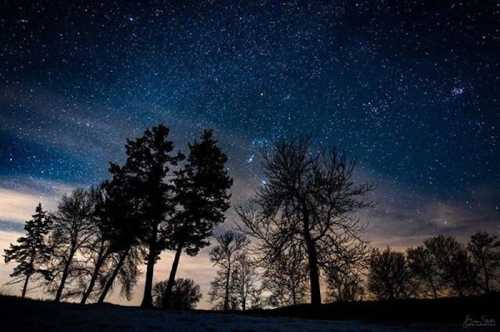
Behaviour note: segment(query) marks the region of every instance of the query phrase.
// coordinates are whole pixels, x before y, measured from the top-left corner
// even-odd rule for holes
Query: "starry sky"
[[[213,128],[229,158],[228,166],[235,181],[232,201],[236,205],[248,199],[263,180],[259,166],[259,153],[278,139],[308,135],[318,147],[336,145],[358,161],[357,179],[374,183],[378,188],[371,196],[378,206],[359,215],[369,223],[365,235],[374,245],[409,246],[438,233],[465,237],[478,230],[500,233],[500,2],[481,0],[459,1],[334,0],[328,1],[223,1],[51,1],[2,1],[0,11],[0,243],[14,238],[39,200],[54,209],[58,197],[77,186],[88,186],[106,178],[108,161],[124,161],[124,139],[140,135],[145,128],[162,122],[169,126],[177,148],[182,150],[204,128]],[[209,266],[204,255],[190,262],[190,267]],[[9,267],[0,266],[0,278],[7,273]],[[228,223],[234,222],[234,212],[228,211]]]

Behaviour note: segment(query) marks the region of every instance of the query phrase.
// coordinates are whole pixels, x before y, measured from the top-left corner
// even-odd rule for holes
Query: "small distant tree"
[[[477,273],[473,264],[470,256],[463,246],[455,238],[447,236],[440,235],[424,241],[424,246],[433,256],[437,263],[437,269],[442,289],[447,289],[455,295],[462,296],[473,293],[476,286],[475,282]]]
[[[276,307],[288,305],[294,305],[304,303],[307,290],[307,268],[305,258],[305,253],[300,245],[293,245],[284,251],[274,259],[270,260],[265,260],[260,264],[264,268],[263,279],[263,288],[270,293],[269,297],[267,301],[270,306]]]
[[[227,157],[219,148],[211,130],[205,130],[201,136],[201,140],[189,145],[189,154],[186,164],[177,172],[174,180],[175,188],[175,202],[178,206],[178,210],[167,227],[168,248],[175,250],[175,256],[172,265],[165,295],[168,300],[176,276],[181,253],[185,252],[191,256],[198,254],[199,250],[209,244],[208,238],[212,235],[213,228],[224,221],[224,213],[229,207],[229,201],[230,195],[228,191],[232,184],[232,180],[228,174],[226,167]]]
[[[245,250],[249,243],[248,239],[243,234],[232,231],[226,231],[215,237],[216,241],[216,246],[210,250],[210,259],[214,265],[218,267],[217,275],[215,279],[211,284],[210,297],[210,303],[219,302],[224,310],[226,311],[237,306],[237,301],[231,279],[239,254]]]
[[[410,272],[417,286],[419,295],[427,295],[429,290],[432,296],[437,299],[440,289],[440,277],[437,260],[430,250],[423,246],[418,246],[415,248],[411,248],[407,249],[407,261]]]
[[[411,275],[407,266],[404,254],[399,252],[394,252],[388,248],[381,252],[376,249],[373,250],[371,255],[369,264],[368,285],[369,290],[380,300],[388,300],[408,298],[412,294]]]
[[[473,263],[477,272],[477,281],[483,291],[487,293],[494,289],[499,280],[500,274],[500,241],[496,235],[491,235],[484,232],[479,232],[473,235],[472,235],[468,244],[468,251],[470,252]]]
[[[30,279],[34,277],[43,277],[48,280],[49,273],[46,269],[46,265],[50,259],[50,248],[47,244],[47,238],[51,224],[51,220],[46,211],[43,210],[40,202],[36,208],[35,213],[30,220],[26,221],[24,228],[26,235],[17,239],[17,244],[11,244],[9,248],[5,250],[4,258],[6,264],[14,260],[17,264],[10,276],[15,278],[12,283],[24,282],[22,290],[22,298],[25,297]]]
[[[349,262],[345,262],[340,265],[333,265],[328,269],[326,269],[326,274],[329,293],[331,300],[343,302],[352,301],[357,301],[361,299],[365,293],[365,290],[363,286],[363,277],[361,267]]]
[[[262,293],[259,283],[258,285],[259,276],[256,269],[256,263],[250,257],[249,253],[247,251],[243,251],[236,257],[231,279],[231,288],[233,291],[233,295],[237,300],[239,309],[244,311],[248,308],[257,308],[261,306],[261,293]]]
[[[199,286],[191,279],[186,279],[180,278],[175,280],[175,282],[171,290],[171,295],[167,300],[166,294],[168,282],[167,280],[156,283],[153,289],[153,297],[155,306],[159,308],[166,309],[185,310],[194,309],[202,297]]]
[[[320,264],[325,273],[330,299],[333,301],[354,301],[359,300],[365,295],[365,290],[363,286],[364,278],[369,261],[369,252],[367,242],[360,240],[358,236],[350,234],[336,234],[335,238],[327,241],[331,246],[325,246],[320,255]]]
[[[76,257],[77,253],[85,246],[87,246],[93,235],[93,225],[90,220],[91,204],[89,197],[89,192],[83,189],[77,189],[69,195],[64,195],[60,202],[56,213],[52,215],[53,224],[50,239],[52,257],[51,266],[51,280],[49,284],[49,291],[54,292],[56,302],[61,300],[66,283],[74,278],[78,277],[81,271],[80,262]]]

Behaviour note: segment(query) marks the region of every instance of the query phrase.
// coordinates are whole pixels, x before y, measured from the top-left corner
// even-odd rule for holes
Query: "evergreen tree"
[[[153,283],[154,266],[166,244],[166,238],[162,229],[165,222],[174,212],[173,192],[174,186],[166,180],[171,170],[183,156],[179,154],[175,156],[171,154],[174,148],[173,143],[168,139],[169,129],[161,124],[155,127],[146,130],[142,136],[134,140],[128,140],[126,146],[127,159],[124,167],[124,179],[131,191],[132,200],[138,202],[137,208],[143,227],[141,234],[143,244],[146,250],[145,258],[147,266],[142,307],[152,307],[152,301],[151,294]]]
[[[22,290],[22,298],[25,297],[30,279],[37,274],[46,278],[49,277],[48,272],[45,268],[46,263],[50,260],[50,249],[47,243],[47,236],[49,232],[51,224],[51,220],[46,211],[43,210],[40,202],[36,208],[35,213],[30,220],[26,221],[24,228],[26,235],[17,239],[17,244],[11,244],[9,248],[5,250],[4,260],[6,264],[14,260],[17,264],[10,276],[18,279],[14,279],[13,283],[24,282]]]
[[[209,244],[207,239],[212,233],[213,227],[224,221],[224,213],[229,207],[229,195],[228,190],[232,184],[232,180],[229,176],[225,164],[228,158],[219,148],[211,130],[205,130],[202,134],[200,141],[189,145],[189,155],[186,163],[182,169],[177,172],[174,180],[176,191],[176,203],[180,206],[169,227],[170,249],[175,250],[175,255],[170,274],[165,295],[168,304],[178,266],[180,257],[183,251],[192,256],[197,254],[199,250]]]

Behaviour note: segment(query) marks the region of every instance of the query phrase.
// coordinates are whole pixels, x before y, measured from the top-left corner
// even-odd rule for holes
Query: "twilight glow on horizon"
[[[447,234],[462,238],[480,230],[500,235],[500,3],[484,1],[270,1],[220,1],[66,2],[62,1],[1,4],[0,14],[0,251],[21,234],[24,220],[30,217],[39,201],[49,210],[56,208],[59,197],[77,187],[94,185],[108,177],[108,162],[123,162],[125,139],[139,136],[147,128],[162,122],[170,128],[176,150],[186,151],[188,143],[205,128],[213,128],[224,152],[229,156],[228,166],[235,183],[232,189],[233,208],[249,199],[265,179],[260,169],[260,152],[277,140],[308,135],[319,148],[336,145],[358,161],[357,178],[376,185],[371,198],[377,205],[359,215],[368,224],[364,236],[373,246],[410,247],[435,234]],[[208,248],[195,257],[183,256],[178,277],[190,277],[200,284],[205,295],[215,271],[207,257]],[[167,278],[172,254],[166,251],[157,265],[156,280]],[[0,263],[0,291],[17,291],[5,285],[11,266]],[[232,207],[222,228],[238,222]],[[140,301],[142,286],[138,284],[133,303]],[[205,297],[200,306],[209,308]]]

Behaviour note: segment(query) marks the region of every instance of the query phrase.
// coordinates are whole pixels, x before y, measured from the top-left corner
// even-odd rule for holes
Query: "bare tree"
[[[413,292],[411,282],[411,276],[403,253],[392,251],[388,248],[382,252],[376,249],[373,250],[370,259],[370,266],[368,278],[368,288],[379,300],[389,300],[406,298],[410,297]]]
[[[371,205],[364,198],[365,194],[373,188],[369,184],[355,185],[354,178],[355,163],[335,149],[325,152],[315,152],[309,140],[293,140],[277,143],[271,152],[264,156],[263,167],[267,182],[259,190],[255,199],[248,206],[237,210],[248,234],[260,241],[270,259],[274,259],[293,242],[298,241],[304,247],[308,263],[311,303],[321,304],[319,253],[323,247],[330,247],[336,245],[332,242],[341,234],[356,236],[357,220],[350,213]]]
[[[95,286],[102,273],[110,267],[111,243],[108,234],[106,234],[106,229],[107,217],[104,212],[105,198],[104,190],[100,187],[98,188],[91,188],[90,192],[91,210],[90,214],[92,219],[91,223],[93,227],[93,234],[92,238],[87,245],[82,248],[83,254],[87,259],[89,263],[88,275],[83,285],[84,288],[80,304],[85,304],[88,299],[95,293]]]
[[[304,303],[307,291],[307,265],[305,254],[302,246],[296,244],[290,246],[286,251],[282,252],[276,259],[263,261],[259,264],[264,268],[263,279],[263,288],[269,292],[268,304],[272,306],[297,305],[296,304]]]
[[[407,249],[407,260],[409,269],[413,279],[414,279],[419,287],[418,294],[421,295],[428,295],[429,289],[433,298],[437,298],[441,289],[440,285],[438,265],[436,258],[429,249],[424,246],[418,246],[415,248],[411,248]]]
[[[472,235],[468,244],[468,250],[471,255],[472,261],[476,268],[478,283],[484,292],[489,293],[499,280],[500,276],[500,241],[496,235],[491,235],[484,232],[479,232],[473,235]]]
[[[210,300],[212,302],[222,301],[222,306],[225,311],[229,310],[231,303],[235,298],[234,297],[231,279],[239,254],[248,246],[249,242],[247,238],[243,234],[232,231],[227,231],[216,236],[216,246],[211,249],[210,254],[210,259],[214,265],[218,267],[217,276],[211,285]]]
[[[52,231],[50,238],[51,248],[53,257],[51,269],[51,273],[50,290],[55,292],[55,302],[60,301],[63,295],[64,288],[69,278],[78,277],[81,271],[81,262],[76,257],[78,251],[88,244],[92,237],[93,233],[93,226],[89,218],[91,209],[90,205],[89,194],[86,190],[80,189],[76,189],[72,194],[63,196],[56,212],[52,217],[53,222]]]
[[[260,306],[261,300],[261,289],[258,283],[259,276],[258,276],[256,268],[256,263],[250,256],[248,251],[244,250],[235,257],[235,262],[231,276],[231,288],[233,291],[234,297],[238,300],[239,308],[244,312],[248,307],[255,308]]]
[[[433,256],[437,263],[437,271],[442,288],[447,289],[455,295],[462,296],[473,293],[476,286],[475,281],[477,273],[469,255],[462,244],[459,243],[455,238],[447,236],[440,235],[424,241],[424,245]]]

